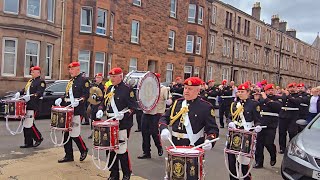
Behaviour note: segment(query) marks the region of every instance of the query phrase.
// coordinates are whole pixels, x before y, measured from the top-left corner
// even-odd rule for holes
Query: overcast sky
[[[297,38],[298,38],[310,44],[312,44],[317,35],[320,30],[320,0],[259,0],[261,1],[253,0],[221,0],[221,1],[229,4],[251,15],[251,10],[255,2],[260,2],[261,8],[261,19],[267,23],[271,24],[271,16],[274,14],[279,14],[280,20],[287,21],[287,28],[291,28],[296,29],[297,33]]]

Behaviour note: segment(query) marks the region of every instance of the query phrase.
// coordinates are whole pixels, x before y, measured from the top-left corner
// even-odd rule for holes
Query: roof
[[[320,49],[320,41],[319,32],[316,38],[312,44],[312,47],[319,49]]]

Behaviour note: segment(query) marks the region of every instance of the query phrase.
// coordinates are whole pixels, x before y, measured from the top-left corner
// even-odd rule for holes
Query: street
[[[20,171],[15,171],[12,169],[27,168],[29,167],[21,167],[20,168],[19,163],[14,164],[14,160],[21,160],[29,165],[33,168],[29,168],[30,172],[34,176],[27,176],[31,179],[34,177],[47,177],[47,179],[96,179],[108,177],[109,172],[104,172],[95,168],[94,164],[91,161],[91,155],[92,141],[87,138],[90,134],[90,126],[82,126],[82,130],[81,134],[85,142],[89,149],[89,154],[85,162],[79,163],[79,155],[77,147],[74,142],[74,151],[75,161],[73,162],[63,164],[58,164],[56,161],[64,156],[63,147],[57,147],[56,149],[50,139],[50,119],[42,119],[40,120],[36,120],[36,124],[45,139],[40,146],[36,148],[20,149],[19,146],[23,144],[23,134],[12,136],[6,129],[5,121],[1,120],[0,123],[0,149],[1,153],[0,158],[0,179],[25,179]],[[157,156],[157,151],[152,142],[152,159],[142,160],[136,158],[142,153],[141,146],[141,132],[134,132],[136,129],[136,123],[131,132],[131,136],[129,142],[129,153],[131,157],[132,166],[134,175],[131,179],[142,179],[156,180],[163,179],[164,175],[165,161],[166,152],[162,157]],[[206,176],[205,178],[210,180],[215,179],[221,180],[224,179],[228,179],[228,175],[227,170],[224,164],[224,155],[223,151],[226,137],[226,129],[220,129],[220,139],[212,150],[206,153],[205,160],[205,168]],[[280,170],[282,155],[278,154],[276,166],[272,167],[269,164],[269,155],[265,150],[265,160],[263,169],[252,169],[253,179],[269,179],[276,180],[281,179]],[[74,176],[66,176],[62,177],[54,176],[53,172],[62,173],[56,171],[59,166],[64,168],[66,173],[71,173],[77,169],[80,175]],[[11,121],[10,124],[11,128],[17,127],[19,121]],[[43,168],[50,165],[51,170],[46,173]],[[10,165],[13,172],[6,171],[6,166]],[[163,146],[169,146],[169,142],[165,142]],[[28,161],[38,162],[38,164],[32,164]],[[36,176],[36,174],[40,174],[43,176]],[[37,169],[32,167],[36,165]],[[82,176],[81,174],[87,175],[89,176]],[[39,162],[43,163],[43,167]]]

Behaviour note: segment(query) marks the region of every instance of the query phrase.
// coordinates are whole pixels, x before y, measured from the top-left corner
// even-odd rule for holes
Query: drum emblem
[[[190,176],[195,176],[195,167],[193,166],[191,166],[190,171]]]
[[[12,106],[11,105],[10,111],[13,112],[14,111],[14,107]]]
[[[53,114],[52,121],[53,124],[56,124],[57,120],[56,114]]]
[[[62,116],[60,119],[60,123],[64,123],[64,118]]]
[[[99,140],[99,132],[98,131],[94,131],[94,141],[97,143]]]
[[[235,136],[233,139],[233,144],[236,148],[240,146],[241,144],[241,138],[239,136]]]
[[[178,177],[182,177],[184,173],[183,169],[184,169],[182,164],[178,162],[173,165],[174,167],[174,174]]]
[[[103,140],[107,140],[108,139],[107,134],[108,133],[104,133],[103,138]]]
[[[249,140],[246,140],[245,145],[245,147],[249,147]]]

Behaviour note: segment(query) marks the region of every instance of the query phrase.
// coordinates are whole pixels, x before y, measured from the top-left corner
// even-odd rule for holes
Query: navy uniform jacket
[[[232,104],[232,112],[234,112],[237,110],[236,106],[238,102],[240,102],[244,108],[244,110],[243,114],[245,118],[246,122],[253,122],[255,126],[256,126],[261,124],[260,113],[260,109],[259,102],[251,99],[247,99],[245,100],[241,100],[237,101]],[[234,120],[238,121],[240,120],[240,116],[239,116]]]
[[[219,90],[219,96],[232,96],[233,92],[232,87],[230,86],[224,86],[222,90]],[[232,103],[234,99],[235,98],[225,98],[221,97],[221,103],[224,103],[222,104],[228,105]]]
[[[75,99],[78,98],[83,98],[83,100],[79,102],[79,104],[78,106],[74,108],[74,116],[79,115],[83,116],[85,113],[85,103],[87,100],[89,96],[89,91],[90,85],[89,81],[86,77],[82,77],[82,76],[81,72],[79,75],[69,80],[70,81],[68,82],[73,81],[72,88],[73,95]],[[70,98],[69,93],[69,91],[65,93],[65,98]],[[71,103],[69,102],[63,102],[64,104],[62,105],[68,105]]]
[[[297,93],[292,93],[287,96],[284,93],[281,97],[282,103],[282,107],[285,108],[300,108],[301,98],[299,98],[299,94]],[[291,120],[294,121],[298,119],[299,114],[299,110],[289,110],[281,109],[279,116],[281,118],[289,119],[291,122]]]
[[[206,133],[206,139],[210,140],[215,138],[219,136],[219,132],[214,115],[214,110],[210,103],[203,100],[199,97],[191,101],[187,101],[189,111],[188,113],[192,128],[194,134],[198,133],[203,127],[205,135]],[[174,115],[179,112],[182,106],[182,102],[184,101],[184,98],[181,98],[175,101],[177,101],[175,108],[174,106],[170,106],[170,110],[167,110],[164,115],[160,118],[159,122],[159,126],[160,132],[165,128],[167,128],[171,120],[170,116],[172,110]],[[188,134],[187,133],[185,126],[180,122],[181,116],[172,124],[172,131],[180,133]],[[189,139],[179,139],[175,137],[171,137],[175,145],[181,146],[185,145],[186,146],[190,145]],[[195,146],[204,143],[205,137],[202,137],[195,142]]]
[[[30,100],[27,102],[27,106],[26,109],[28,110],[32,110],[39,111],[39,107],[41,99],[39,98],[43,96],[44,91],[46,87],[45,81],[44,80],[40,78],[40,76],[30,80],[31,82],[32,80],[31,86],[30,84],[29,91],[30,95],[34,94],[34,96],[30,96]],[[25,95],[27,93],[25,88],[23,88],[20,92],[21,95]]]
[[[263,112],[268,113],[274,113],[279,115],[279,113],[281,109],[282,105],[282,103],[278,100],[282,98],[281,97],[273,95],[267,95],[267,98],[265,99],[261,98],[259,101],[261,120],[261,125],[263,126],[267,126],[267,128],[277,128],[279,119],[279,116],[277,117],[278,116],[263,115]]]
[[[131,110],[131,112],[125,113],[124,117],[120,122],[119,126],[120,130],[126,129],[130,129],[133,125],[133,113],[137,108],[138,107],[135,96],[134,91],[122,81],[122,82],[115,86],[114,87],[114,100],[116,105],[119,112],[124,109],[127,108]],[[98,108],[104,111],[107,111],[107,113],[114,113],[111,106],[111,101],[108,99],[104,99],[101,106]],[[110,85],[105,93],[105,94],[104,98],[105,98],[107,94],[112,90],[113,85]]]
[[[219,96],[219,91],[218,87],[214,86],[212,87],[207,89],[208,99],[207,101],[211,103],[212,106],[216,109],[219,107],[215,105],[217,104],[216,103],[217,99],[210,99],[209,97],[213,98],[217,98],[218,94]]]
[[[184,87],[184,85],[182,84],[177,84],[173,85],[170,89],[170,92],[173,93],[177,93],[183,95]],[[173,102],[177,99],[182,97],[180,96],[172,95],[172,100]]]
[[[201,89],[200,92],[199,96],[204,100],[207,101],[208,99],[208,92],[207,94],[206,90]]]
[[[301,100],[299,110],[299,118],[302,119],[306,119],[309,112],[309,107],[310,103],[311,95],[305,92],[299,92],[301,93],[297,93],[299,94],[299,98],[301,98]]]

